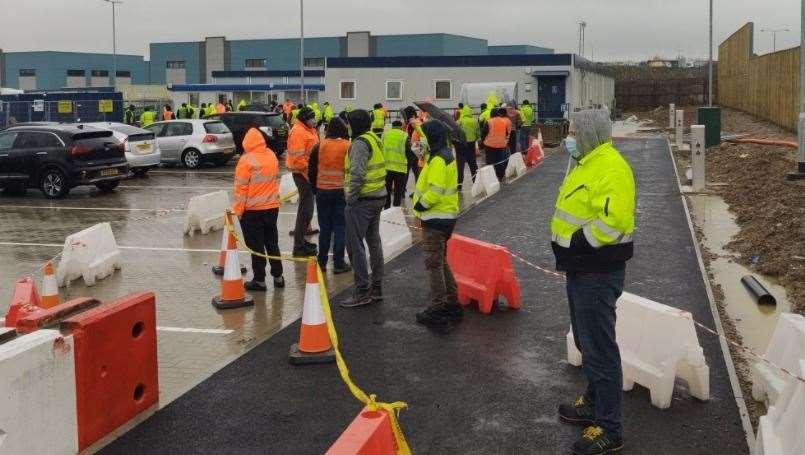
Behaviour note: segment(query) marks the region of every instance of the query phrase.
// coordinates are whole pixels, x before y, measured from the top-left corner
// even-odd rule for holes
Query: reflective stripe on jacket
[[[318,162],[316,183],[316,187],[323,190],[344,189],[345,173],[345,158],[350,146],[350,141],[345,139],[336,139],[326,138],[320,142],[318,150]]]
[[[486,147],[499,149],[507,147],[510,133],[512,128],[511,123],[507,118],[499,117],[494,117],[489,119],[488,124],[488,133],[483,142]]]
[[[416,216],[424,221],[439,219],[457,219],[459,212],[459,200],[457,187],[458,183],[458,170],[455,158],[448,163],[440,153],[435,153],[430,155],[417,180],[413,201],[414,205],[420,204],[425,207],[425,211],[414,211]]]
[[[523,105],[520,109],[522,119],[522,123],[524,127],[529,127],[533,125],[534,119],[534,108],[530,105]]]
[[[235,172],[234,198],[233,211],[240,217],[246,210],[265,210],[279,207],[279,165],[275,154],[266,145],[262,134],[256,129],[252,128],[247,133],[243,141],[244,153],[238,161]]]
[[[309,159],[311,148],[320,141],[316,130],[308,127],[304,122],[298,122],[291,128],[287,142],[286,157],[285,165],[288,170],[294,173],[299,173],[307,177]]]
[[[366,173],[362,184],[359,190],[359,195],[366,195],[385,188],[386,171],[385,164],[381,147],[380,138],[374,133],[370,131],[358,136],[369,145],[371,152],[367,164]],[[345,159],[344,167],[346,171],[345,180],[345,194],[349,191],[351,161],[351,155],[347,153]],[[348,200],[350,195],[346,194]]]
[[[384,110],[380,108],[372,110],[373,118],[371,128],[374,129],[383,129],[385,126],[385,118],[386,114]]]
[[[385,162],[386,170],[401,173],[406,173],[408,165],[405,152],[406,144],[408,137],[407,133],[398,128],[393,128],[384,134],[382,139],[383,149],[383,154]]]

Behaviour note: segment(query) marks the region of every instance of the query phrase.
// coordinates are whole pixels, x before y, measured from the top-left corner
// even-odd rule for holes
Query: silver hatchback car
[[[215,165],[224,165],[234,156],[235,146],[232,133],[223,122],[217,120],[195,119],[180,119],[153,123],[144,128],[155,134],[162,156],[162,163],[180,163],[189,168],[196,168],[205,163],[211,163]]]
[[[113,122],[96,122],[84,124],[101,129],[107,129],[112,131],[114,137],[123,143],[125,154],[131,170],[136,175],[144,175],[151,169],[160,165],[161,161],[161,152],[155,139],[154,134],[150,131],[126,124]]]

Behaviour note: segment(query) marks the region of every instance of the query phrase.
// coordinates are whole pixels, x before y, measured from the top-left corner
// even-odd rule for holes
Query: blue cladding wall
[[[442,36],[444,42],[442,55],[487,55],[488,51],[488,44],[487,40],[462,36],[447,34]]]
[[[162,85],[166,84],[166,66],[168,61],[185,61],[186,83],[200,83],[201,65],[200,58],[201,42],[181,42],[179,43],[151,43],[150,48],[150,83]]]
[[[487,40],[444,34],[418,34],[416,35],[394,35],[376,36],[376,56],[386,57],[420,55],[425,56],[458,55],[485,55],[487,51]]]
[[[265,58],[268,70],[288,70],[299,69],[299,39],[273,39],[271,40],[237,40],[229,41],[230,53],[229,69],[235,71],[245,69],[245,60],[250,59]],[[305,38],[305,57],[315,58],[320,57],[338,57],[340,53],[340,42],[338,38],[330,37],[323,38]]]
[[[5,63],[5,80],[8,87],[15,88],[19,87],[19,70],[24,69],[36,69],[36,81],[37,89],[59,89],[66,86],[67,70],[85,70],[86,84],[89,85],[92,70],[106,70],[110,76],[110,83],[113,66],[113,54],[103,54],[43,51],[41,52],[14,52],[4,53]],[[117,55],[117,71],[130,71],[133,84],[148,84],[148,64],[144,61],[142,56],[124,55]]]
[[[501,45],[497,46],[488,46],[488,55],[498,55],[535,54],[550,54],[555,53],[553,49],[549,48],[527,45]]]

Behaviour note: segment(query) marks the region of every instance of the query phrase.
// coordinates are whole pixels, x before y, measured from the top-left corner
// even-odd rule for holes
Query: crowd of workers
[[[454,118],[465,134],[459,141],[450,126],[411,106],[401,109],[401,118],[388,124],[388,114],[379,103],[372,110],[350,109],[335,115],[326,102],[324,111],[287,102],[278,106],[291,124],[285,161],[300,194],[294,234],[293,256],[301,257],[316,256],[325,272],[331,250],[334,274],[353,272],[355,284],[352,296],[340,303],[341,307],[354,308],[381,302],[384,265],[380,229],[382,209],[403,204],[409,173],[413,173],[416,183],[412,198],[413,213],[422,227],[422,248],[429,281],[429,304],[415,315],[418,323],[439,327],[460,321],[464,312],[457,299],[457,287],[446,258],[447,246],[459,214],[459,195],[466,164],[473,180],[477,171],[476,150],[484,150],[487,164],[494,164],[498,177],[503,179],[508,155],[525,151],[528,135],[536,114],[527,100],[518,108],[484,103],[477,118],[468,106],[460,105]],[[550,228],[557,269],[566,273],[568,301],[575,341],[584,358],[583,370],[589,382],[586,391],[573,401],[558,407],[561,420],[587,426],[572,448],[573,454],[594,455],[618,451],[622,446],[622,370],[615,332],[615,302],[623,291],[625,264],[632,256],[632,235],[635,225],[635,182],[629,165],[612,144],[608,110],[588,110],[571,113],[568,137],[561,144],[574,163],[560,188]],[[279,164],[259,130],[252,127],[243,141],[244,153],[236,166],[234,211],[241,220],[246,244],[253,250],[278,257]],[[253,278],[244,285],[251,291],[266,291],[266,261],[260,256],[252,255]],[[275,289],[284,287],[282,262],[271,258],[270,269]],[[318,245],[307,241],[315,203],[320,229]],[[324,137],[320,140],[319,127],[324,124]]]

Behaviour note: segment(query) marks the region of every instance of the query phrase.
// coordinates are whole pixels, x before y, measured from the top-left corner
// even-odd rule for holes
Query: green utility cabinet
[[[721,128],[721,111],[720,107],[699,107],[697,111],[697,124],[705,126],[705,147],[709,148],[720,144]]]

